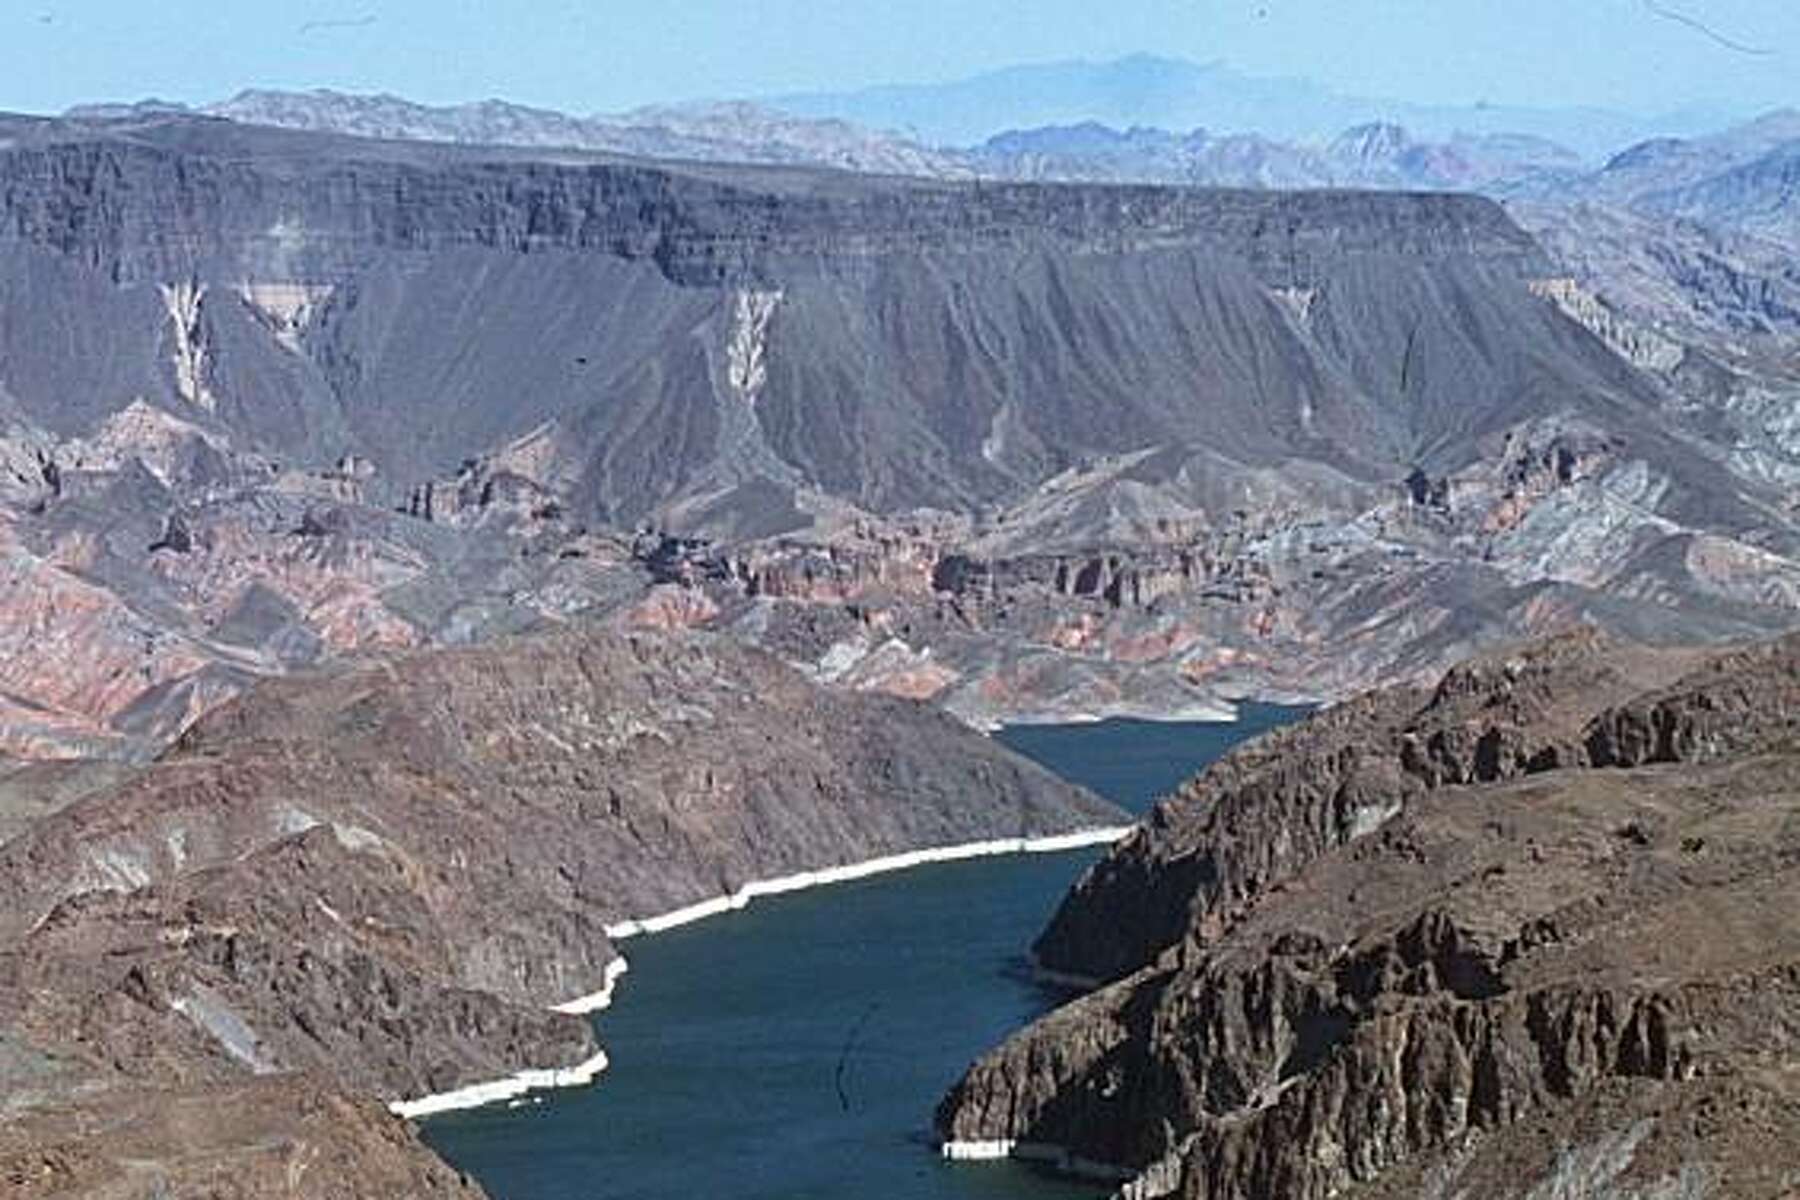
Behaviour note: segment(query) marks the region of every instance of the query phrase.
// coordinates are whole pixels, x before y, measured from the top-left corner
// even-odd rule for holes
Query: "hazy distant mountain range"
[[[1618,155],[1574,192],[1582,199],[1616,203],[1760,234],[1788,238],[1800,236],[1800,111],[1785,109],[1710,136],[1685,140],[1666,138],[1644,142]]]
[[[1255,134],[1278,141],[1319,142],[1357,124],[1401,124],[1425,139],[1448,140],[1459,134],[1519,133],[1553,140],[1596,159],[1649,136],[1698,134],[1744,114],[1695,110],[1646,117],[1586,108],[1527,108],[1482,104],[1460,106],[1422,105],[1391,99],[1345,96],[1308,80],[1252,77],[1221,63],[1200,64],[1143,53],[1107,62],[1078,61],[1019,66],[944,84],[878,86],[846,92],[788,95],[770,99],[771,106],[800,116],[841,118],[876,128],[901,130],[916,140],[934,144],[972,145],[1009,129],[1097,121],[1118,128],[1206,129]]]
[[[581,116],[494,100],[434,107],[387,95],[251,90],[196,111],[240,122],[380,138],[596,151],[697,161],[829,166],[856,171],[947,178],[1168,183],[1279,188],[1350,187],[1475,190],[1506,199],[1594,203],[1716,223],[1764,236],[1786,237],[1795,230],[1794,195],[1800,188],[1800,114],[1780,111],[1743,124],[1744,113],[1691,109],[1653,117],[1582,108],[1430,105],[1340,94],[1308,80],[1253,77],[1226,66],[1140,54],[1111,61],[1023,65],[946,83],[881,85],[851,91],[701,102]],[[86,118],[130,118],[194,110],[153,100],[138,104],[87,106],[67,115]]]
[[[948,174],[960,167],[958,151],[989,147],[1004,157],[1016,132],[1051,128],[1170,131],[1189,139],[1204,129],[1209,145],[1226,136],[1250,140],[1215,151],[1216,158],[1273,157],[1267,147],[1292,143],[1314,154],[1329,150],[1343,130],[1401,126],[1421,142],[1493,149],[1495,138],[1540,148],[1552,143],[1596,164],[1626,146],[1652,138],[1701,135],[1748,114],[1693,109],[1650,117],[1596,109],[1425,105],[1380,98],[1345,96],[1307,80],[1256,78],[1219,63],[1202,64],[1142,54],[1107,62],[1067,62],[1020,66],[941,84],[894,84],[836,93],[809,93],[750,100],[734,99],[645,108],[621,114],[577,116],[493,100],[432,109],[394,97],[251,90],[201,111],[237,120],[378,136],[610,150],[676,157],[827,163],[856,169]],[[83,107],[71,115],[141,115],[147,111],[190,111],[150,100],[144,104]],[[1270,178],[1312,177],[1320,168],[1311,164],[1270,166]]]
[[[1603,160],[1585,156],[1593,136],[1570,145],[1521,129],[1429,135],[1450,120],[1450,110],[1414,110],[1424,127],[1375,120],[1319,136],[1279,138],[1241,130],[1265,84],[1223,70],[1133,58],[1108,67],[1114,81],[1138,79],[1144,86],[1101,87],[1099,68],[1031,68],[984,78],[1017,84],[1011,108],[997,99],[989,112],[1026,121],[1049,108],[1032,97],[1078,95],[1078,88],[1025,87],[1030,80],[1085,78],[1093,113],[1184,112],[1209,118],[1206,127],[1113,126],[1091,116],[1071,124],[1016,125],[970,146],[940,146],[870,128],[836,115],[799,115],[747,101],[694,104],[584,117],[493,100],[437,108],[386,95],[354,95],[330,91],[248,91],[199,111],[238,122],[381,138],[582,150],[700,161],[829,166],[868,173],[1064,182],[1139,182],[1272,188],[1341,187],[1477,191],[1517,201],[1602,204],[1785,239],[1800,230],[1800,112],[1780,111],[1700,138],[1659,135],[1622,148]],[[68,115],[88,119],[120,119],[191,110],[157,101],[84,107]],[[927,94],[903,89],[884,89],[841,98],[846,113],[880,114],[857,96]],[[1264,123],[1302,128],[1299,107],[1274,105]],[[1173,105],[1181,79],[1195,86],[1185,108]],[[824,103],[805,97],[783,101],[804,110]],[[1529,125],[1531,112],[1492,110]],[[1337,111],[1320,104],[1309,110],[1320,121]]]
[[[1421,141],[1403,127],[1383,122],[1352,127],[1322,144],[1277,141],[1253,134],[1215,134],[1201,128],[1183,134],[1142,126],[1121,130],[1091,122],[1005,132],[964,153],[963,160],[974,173],[985,177],[1062,182],[1144,182],[1267,188],[1358,187],[1362,188],[1505,191],[1530,184],[1550,184],[1579,176],[1587,167],[1577,152],[1545,139],[1516,134],[1460,135],[1443,142]]]
[[[251,124],[392,139],[598,151],[686,160],[810,164],[868,172],[944,176],[963,172],[955,158],[906,140],[864,129],[842,120],[799,118],[743,101],[638,110],[628,114],[582,117],[494,100],[447,106],[427,106],[389,95],[358,95],[320,89],[301,92],[250,90],[197,110],[203,114]],[[117,119],[196,111],[152,99],[133,105],[85,105],[66,114],[76,118]]]
[[[744,100],[637,110],[627,114],[581,117],[494,100],[437,108],[386,95],[253,90],[199,111],[236,122],[377,138],[598,151],[683,160],[819,165],[866,172],[947,178],[978,177],[1047,181],[1147,182],[1289,188],[1340,186],[1469,190],[1506,188],[1544,177],[1574,177],[1587,165],[1578,151],[1526,134],[1458,134],[1444,142],[1421,141],[1400,125],[1377,123],[1351,127],[1319,141],[1280,141],[1260,135],[1198,128],[1179,132],[1139,125],[1122,130],[1094,121],[1008,130],[969,147],[934,146],[834,117],[801,117]],[[191,111],[155,100],[138,104],[83,107],[68,114],[78,118],[115,119]]]

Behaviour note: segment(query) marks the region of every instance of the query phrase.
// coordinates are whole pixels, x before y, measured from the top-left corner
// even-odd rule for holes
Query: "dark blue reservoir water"
[[[937,1157],[929,1132],[934,1105],[974,1058],[1057,1002],[1058,994],[1031,981],[1025,952],[1070,884],[1099,853],[1093,850],[950,863],[757,901],[744,911],[623,944],[631,965],[612,1008],[596,1017],[612,1065],[592,1088],[540,1093],[531,1104],[444,1115],[424,1124],[426,1141],[500,1200],[740,1200],[865,1197],[881,1200],[1045,1200],[1101,1195],[1102,1189],[1057,1179],[1017,1164],[949,1164]],[[1015,749],[1135,812],[1241,740],[1296,718],[1298,709],[1247,705],[1235,725],[1126,722],[1011,729],[997,736]]]

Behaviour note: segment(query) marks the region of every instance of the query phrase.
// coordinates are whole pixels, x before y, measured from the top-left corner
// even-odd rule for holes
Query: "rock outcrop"
[[[751,882],[949,845],[1056,835],[1118,824],[1118,812],[939,714],[900,700],[833,695],[765,655],[704,634],[623,635],[570,628],[469,649],[428,653],[267,683],[200,720],[157,763],[113,777],[65,781],[64,794],[0,845],[0,1064],[11,1109],[35,1132],[0,1141],[0,1158],[34,1196],[163,1172],[183,1195],[204,1189],[206,1162],[164,1152],[132,1165],[161,1122],[191,1120],[196,1096],[211,1089],[251,1089],[215,1141],[221,1161],[243,1160],[252,1177],[290,1159],[297,1174],[317,1151],[368,1165],[359,1194],[384,1194],[382,1171],[416,1171],[407,1193],[447,1184],[407,1135],[369,1114],[365,1100],[411,1100],[539,1070],[585,1077],[602,1061],[587,1021],[554,1008],[609,988],[617,958],[607,928],[724,896]],[[283,1098],[313,1115],[281,1155],[256,1140]],[[345,1194],[322,1169],[299,1194]],[[31,1147],[57,1148],[38,1177]]]
[[[84,1200],[139,1200],[143,1197],[204,1197],[208,1200],[261,1200],[266,1197],[441,1197],[445,1200],[480,1200],[481,1188],[428,1153],[405,1126],[372,1101],[351,1099],[331,1085],[313,1079],[275,1078],[216,1084],[201,1092],[154,1085],[128,1098],[103,1093],[83,1095],[78,1107],[8,1108],[0,1128],[0,1188],[13,1197],[80,1197]]]
[[[1189,785],[1076,887],[1037,950],[1059,972],[1113,981],[1045,1018],[976,1065],[939,1109],[940,1133],[950,1143],[1114,1168],[1126,1197],[1651,1196],[1785,1197],[1799,1183],[1800,927],[1787,900],[1800,882],[1800,764],[1791,747],[1800,639],[1701,660],[1573,638],[1466,665],[1431,690],[1395,691],[1355,700],[1233,753]]]
[[[0,550],[0,637],[68,646],[66,670],[11,669],[0,713],[0,749],[22,756],[148,757],[201,713],[260,678],[378,648],[463,644],[581,613],[637,624],[702,623],[753,639],[842,687],[933,698],[977,726],[1009,719],[1224,712],[1233,696],[1324,699],[1433,673],[1480,647],[1589,620],[1649,641],[1705,641],[1784,629],[1800,600],[1800,543],[1780,388],[1742,395],[1733,360],[1686,353],[1552,261],[1495,202],[1469,195],[995,183],[642,160],[568,150],[378,141],[144,109],[58,122],[0,117]],[[1366,130],[1357,154],[1393,151],[1392,131]],[[1718,403],[1743,437],[1742,454],[1719,442]]]

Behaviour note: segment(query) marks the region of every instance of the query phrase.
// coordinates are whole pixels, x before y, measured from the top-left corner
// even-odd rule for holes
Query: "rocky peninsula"
[[[1130,1200],[1435,1196],[1785,1197],[1800,1183],[1800,918],[1800,762],[1793,745],[1800,689],[1800,638],[1712,654],[1655,652],[1582,633],[1462,664],[1432,687],[1388,690],[1353,700],[1235,752],[1190,783],[1079,883],[1037,945],[1045,966],[1102,983],[978,1062],[937,1115],[947,1154],[1033,1156],[1108,1176]]]
[[[433,1158],[385,1105],[463,1091],[465,1100],[503,1098],[508,1080],[541,1086],[587,1082],[605,1061],[578,1001],[611,990],[621,961],[613,941],[641,918],[741,895],[747,885],[974,844],[991,852],[1118,827],[1122,814],[940,714],[908,701],[830,693],[766,655],[705,634],[623,636],[574,626],[470,648],[416,654],[266,683],[202,719],[156,762],[66,798],[0,847],[0,1069],[6,1081],[0,1176],[19,1195],[395,1195],[474,1190]]]

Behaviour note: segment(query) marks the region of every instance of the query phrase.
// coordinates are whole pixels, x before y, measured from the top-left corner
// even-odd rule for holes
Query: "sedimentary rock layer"
[[[460,643],[583,612],[610,611],[626,624],[729,626],[844,687],[936,699],[977,725],[1022,717],[1218,712],[1235,695],[1323,698],[1434,672],[1482,645],[1589,619],[1652,640],[1703,640],[1780,629],[1800,602],[1800,556],[1776,395],[1734,408],[1728,429],[1670,389],[1670,351],[1606,315],[1492,202],[1472,196],[969,183],[642,160],[534,149],[392,143],[146,112],[113,120],[0,120],[0,539],[0,641],[55,643],[68,671],[9,670],[0,702],[0,751],[141,757],[249,681],[368,648]],[[1726,434],[1760,428],[1750,458]]]

